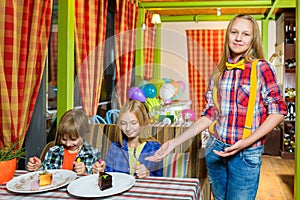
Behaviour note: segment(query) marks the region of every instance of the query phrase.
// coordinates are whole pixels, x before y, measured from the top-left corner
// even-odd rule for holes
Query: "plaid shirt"
[[[215,136],[223,142],[231,145],[242,139],[248,105],[250,90],[250,84],[251,62],[247,62],[244,70],[239,69],[225,70],[220,81],[220,85],[218,89],[218,101],[220,108],[220,114],[218,111],[213,101],[213,91],[214,83],[212,79],[210,80],[208,90],[205,97],[207,101],[207,104],[202,114],[213,121],[217,118],[217,123],[215,124],[214,131]],[[287,109],[279,87],[276,81],[275,72],[267,62],[263,60],[260,60],[257,65],[257,79],[258,79],[253,121],[252,122],[252,128],[251,132],[255,131],[265,120],[268,114],[281,114],[286,115]],[[263,139],[258,141],[252,146],[257,146],[261,145],[265,142],[265,138],[261,138]],[[233,63],[233,59],[229,59],[228,63]]]
[[[113,142],[106,156],[106,167],[105,171],[110,172],[120,172],[130,174],[129,160],[128,149],[127,140],[123,138],[123,146],[116,142]],[[155,152],[159,149],[161,145],[159,142],[151,141],[147,141],[139,157],[139,161],[140,163],[145,165],[145,166],[150,172],[150,176],[163,176],[162,167],[162,161],[160,162],[152,162],[144,159],[146,158],[146,157],[154,155]]]
[[[64,157],[64,147],[65,146],[61,145],[59,146],[55,146],[49,149],[45,156],[45,158],[42,164],[42,166],[40,170],[61,169]],[[92,167],[94,163],[98,161],[101,157],[101,154],[99,150],[93,147],[85,141],[84,141],[83,145],[75,160],[77,160],[77,158],[80,158],[82,163],[83,161],[86,167],[86,173],[88,174],[92,174]]]

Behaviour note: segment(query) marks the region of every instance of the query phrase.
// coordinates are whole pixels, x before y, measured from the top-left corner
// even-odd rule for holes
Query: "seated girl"
[[[133,100],[124,104],[120,110],[118,121],[118,124],[122,132],[122,140],[119,142],[113,142],[106,156],[106,165],[105,172],[120,172],[130,174],[135,176],[138,178],[143,178],[149,176],[162,176],[162,162],[153,162],[144,159],[154,154],[156,150],[160,149],[161,144],[157,140],[152,137],[150,132],[147,126],[149,121],[149,117],[144,104],[139,101]],[[98,173],[100,169],[100,165],[97,161],[93,167],[93,173]]]

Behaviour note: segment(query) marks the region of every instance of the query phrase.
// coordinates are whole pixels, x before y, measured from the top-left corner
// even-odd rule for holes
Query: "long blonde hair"
[[[151,131],[151,127],[149,124],[149,116],[146,109],[144,104],[141,102],[136,100],[132,100],[130,101],[125,103],[120,110],[119,115],[118,122],[117,122],[120,128],[120,122],[119,120],[124,113],[129,112],[135,115],[141,127],[141,132],[139,138],[139,139],[141,143],[145,141],[157,141],[156,139],[152,137]],[[123,134],[122,134],[123,136],[125,135]]]
[[[246,51],[244,56],[245,62],[249,62],[255,59],[264,59],[264,55],[262,41],[261,39],[259,27],[257,21],[252,17],[248,15],[237,15],[228,24],[225,37],[224,48],[220,61],[217,66],[217,67],[212,75],[215,83],[216,83],[218,87],[219,81],[226,67],[225,63],[226,63],[231,54],[231,50],[230,50],[228,42],[228,38],[230,33],[233,22],[238,18],[247,20],[251,22],[253,26],[253,37],[252,42],[248,50]]]

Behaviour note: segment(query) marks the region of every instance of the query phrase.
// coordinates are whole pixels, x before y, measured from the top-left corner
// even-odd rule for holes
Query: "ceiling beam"
[[[143,8],[149,9],[153,9],[158,8],[158,9],[171,8],[186,8],[205,7],[209,7],[214,8],[221,7],[219,8],[231,7],[229,8],[236,7],[260,7],[265,6],[270,7],[274,4],[272,4],[272,0],[255,0],[251,1],[197,1],[192,1],[172,2],[142,2],[144,3],[139,2]]]
[[[183,15],[181,16],[161,16],[161,21],[164,22],[189,22],[193,21],[197,22],[202,21],[230,21],[235,15],[223,15],[219,16],[215,15]],[[251,15],[254,19],[259,20],[265,19],[265,15],[261,14],[262,15]]]
[[[266,17],[266,20],[268,20],[271,16],[273,13],[274,9],[275,9],[277,4],[279,1],[280,0],[275,0],[273,3],[273,4]]]
[[[162,1],[158,2],[139,2],[140,7],[141,7],[153,10],[157,9],[161,9],[188,8],[206,7],[215,8],[219,7],[222,8],[242,8],[240,7],[247,8],[252,8],[256,7],[263,8],[271,8],[276,4],[276,8],[295,8],[296,6],[296,0],[255,0],[249,1],[241,0],[235,0],[233,1],[189,1],[175,2],[165,1],[167,2]]]
[[[277,3],[276,7],[279,8],[296,8],[296,0],[279,0]]]
[[[275,20],[274,10],[277,8],[295,8],[296,4],[296,0],[256,0],[248,1],[250,0],[218,1],[212,1],[206,0],[208,1],[184,1],[180,2],[174,1],[167,1],[143,2],[139,1],[139,7],[144,9],[151,10],[172,10],[204,8],[230,8],[234,9],[243,8],[269,8],[268,14],[262,15],[264,14],[251,15],[257,20]],[[227,21],[233,18],[236,15],[223,15],[219,16],[213,15],[179,15],[175,16],[161,16],[161,22],[171,22],[200,21]]]

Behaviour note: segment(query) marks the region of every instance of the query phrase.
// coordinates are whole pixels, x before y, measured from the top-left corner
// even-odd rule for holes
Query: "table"
[[[119,194],[105,198],[106,199],[177,199],[202,199],[200,191],[201,191],[199,179],[195,178],[181,178],[159,177],[148,177],[143,179],[136,179],[136,184],[129,190]],[[28,194],[20,193],[14,193],[7,190],[5,184],[0,184],[0,200],[10,199],[8,200],[19,199],[25,200],[34,199],[80,199],[70,195],[67,191],[66,187],[61,188],[45,192]],[[28,172],[24,170],[16,170],[15,177],[24,174]]]

